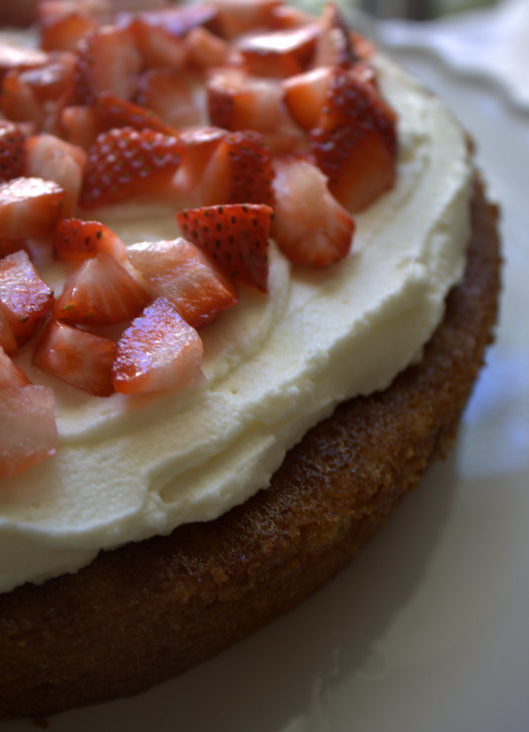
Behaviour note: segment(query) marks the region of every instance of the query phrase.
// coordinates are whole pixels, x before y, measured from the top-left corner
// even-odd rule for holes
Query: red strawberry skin
[[[222,206],[212,206],[186,210],[177,214],[177,220],[185,236],[207,253],[228,277],[241,281],[264,292],[267,292],[268,269],[268,240],[273,209],[265,204],[230,204]]]
[[[136,318],[118,341],[116,358],[113,367],[113,381],[116,391],[124,393],[135,393],[165,391],[199,384],[204,379],[200,368],[203,354],[202,342],[197,332],[181,318],[175,306],[162,296],[148,306],[140,317]]]
[[[118,323],[132,318],[139,314],[149,299],[148,295],[138,283],[108,254],[101,252],[94,257],[86,260],[66,281],[62,292],[55,304],[53,312],[55,318],[74,324],[96,325]]]
[[[7,256],[0,260],[0,306],[16,339],[20,343],[27,339],[34,331],[40,322],[53,307],[53,292],[41,278],[24,249]]]
[[[127,259],[126,246],[109,227],[97,221],[88,221],[76,218],[64,218],[59,221],[54,233],[54,252],[56,257],[61,260],[79,263],[91,257],[95,257],[100,252],[105,252],[110,255],[118,262],[122,263]]]
[[[395,113],[376,92],[371,83],[365,82],[345,70],[335,69],[328,86],[325,105],[316,128],[310,132],[312,154],[317,165],[329,179],[329,189],[348,210],[355,212],[363,210],[394,185],[396,178],[396,158],[397,146]]]
[[[7,180],[22,176],[25,168],[25,135],[20,127],[13,122],[3,119],[0,123],[0,180]]]
[[[33,363],[43,370],[65,381],[75,387],[97,396],[108,396],[114,392],[111,376],[112,365],[116,354],[116,343],[110,339],[95,335],[52,319],[35,349]]]
[[[142,194],[154,194],[168,190],[172,178],[180,163],[180,145],[177,138],[147,129],[139,131],[126,127],[101,133],[89,151],[80,203],[85,209],[120,202]]]

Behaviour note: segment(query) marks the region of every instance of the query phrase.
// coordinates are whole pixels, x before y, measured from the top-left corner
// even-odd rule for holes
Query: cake
[[[485,354],[495,320],[499,262],[495,207],[487,202],[466,135],[439,102],[354,32],[331,5],[317,21],[274,2],[261,0],[116,15],[106,3],[41,4],[43,53],[34,49],[4,72],[2,110],[19,113],[13,99],[33,100],[8,134],[20,136],[26,166],[0,186],[13,196],[14,181],[29,181],[51,204],[33,231],[27,220],[9,231],[0,270],[14,261],[33,277],[28,248],[41,280],[38,315],[20,320],[8,363],[18,375],[17,394],[53,394],[44,409],[51,439],[17,462],[6,458],[0,496],[0,716],[39,715],[139,691],[204,659],[298,603],[348,561],[383,522],[434,459],[445,454]],[[189,294],[177,301],[154,260],[173,266],[179,232],[215,261],[215,308],[204,311]],[[186,336],[184,367],[176,373],[151,369],[137,378],[126,371],[143,333],[169,318]],[[81,271],[100,284],[108,269],[128,285],[125,316],[110,319],[78,298]],[[136,149],[138,138],[164,162],[133,188],[115,167],[99,171],[123,146]],[[53,358],[73,331],[97,357],[97,385],[77,367],[63,384]],[[193,87],[172,111],[165,102],[177,86],[173,69],[193,70]],[[251,242],[235,270],[226,252],[229,239]],[[47,98],[39,68],[53,77],[53,99]],[[60,172],[50,167],[50,150],[60,149]],[[110,65],[119,38],[120,65]],[[262,255],[270,226],[274,240]]]

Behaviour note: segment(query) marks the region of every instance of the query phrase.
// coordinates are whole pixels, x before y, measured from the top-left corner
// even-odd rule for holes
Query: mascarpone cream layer
[[[382,57],[377,60],[383,91],[399,115],[399,162],[397,186],[357,219],[357,230],[351,254],[339,265],[320,273],[293,268],[273,246],[269,297],[244,289],[240,303],[200,333],[204,340],[206,385],[193,392],[136,398],[116,394],[107,399],[86,395],[30,366],[27,353],[18,358],[32,380],[55,388],[60,445],[55,457],[3,483],[0,493],[0,591],[6,591],[26,581],[39,582],[61,573],[74,571],[91,561],[99,550],[169,532],[183,522],[211,520],[266,486],[288,449],[344,399],[386,388],[400,371],[420,356],[422,347],[443,317],[445,294],[461,278],[469,229],[470,164],[463,132],[437,99],[419,87],[413,79]],[[126,206],[104,211],[104,219],[127,243],[178,236],[173,212],[161,207]],[[64,274],[58,265],[49,263],[42,275],[53,287]]]

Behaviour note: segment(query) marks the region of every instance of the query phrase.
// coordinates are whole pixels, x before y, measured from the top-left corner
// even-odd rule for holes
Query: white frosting
[[[384,93],[399,112],[399,165],[397,186],[357,219],[357,231],[351,254],[341,264],[322,272],[305,272],[294,268],[273,248],[269,298],[247,289],[240,303],[203,331],[207,385],[196,392],[135,399],[118,394],[106,399],[88,396],[28,366],[28,374],[35,382],[53,385],[58,395],[57,419],[61,445],[55,457],[2,484],[0,492],[0,590],[6,591],[27,580],[38,582],[89,563],[99,550],[167,532],[183,522],[213,519],[265,486],[289,449],[312,426],[346,398],[386,388],[398,372],[420,356],[421,349],[443,316],[445,295],[462,274],[469,227],[470,164],[463,132],[439,102],[385,59],[378,59]],[[146,239],[173,238],[178,235],[173,212],[131,206],[106,212],[105,221],[129,243]],[[42,275],[52,286],[62,273],[51,266]]]

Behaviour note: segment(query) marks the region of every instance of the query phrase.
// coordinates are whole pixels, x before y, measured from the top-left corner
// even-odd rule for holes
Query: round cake
[[[212,655],[299,602],[347,562],[383,522],[432,461],[446,453],[492,336],[500,282],[496,208],[487,202],[463,132],[439,102],[347,28],[337,10],[329,6],[320,21],[265,1],[111,15],[84,7],[50,16],[43,2],[40,22],[46,56],[5,71],[3,106],[25,85],[34,91],[36,70],[70,65],[90,104],[66,92],[53,114],[36,107],[31,129],[19,130],[27,166],[0,185],[0,218],[10,250],[0,261],[0,303],[10,325],[4,272],[27,253],[52,301],[16,327],[5,373],[16,373],[18,394],[53,394],[57,441],[13,456],[4,433],[0,520],[1,571],[0,576],[0,716],[40,715],[140,691]],[[173,242],[193,243],[215,261],[215,311],[198,309],[197,298],[174,296],[165,274],[174,266]],[[167,376],[166,362],[130,377],[130,357],[138,351],[138,334],[170,321],[186,332],[185,373]],[[207,118],[193,89],[201,124],[153,115],[152,79],[165,84],[176,67],[205,79]],[[130,278],[127,317],[95,321],[79,303],[80,276],[97,268],[97,287],[109,269]],[[141,137],[169,167],[149,171],[135,189],[111,167],[107,187],[100,166]],[[2,213],[28,179],[58,210],[32,230]],[[96,49],[108,66],[118,38],[127,43],[125,90],[104,89],[83,48]],[[88,377],[63,373],[64,339],[73,333],[101,354]],[[281,101],[272,125],[261,110],[254,125],[246,124],[255,104],[242,104],[243,123],[232,111],[250,98]],[[79,172],[77,189],[46,164],[60,139],[62,168]],[[228,238],[251,243],[235,269],[226,253]],[[80,19],[86,24],[72,51],[60,46]],[[269,226],[274,242],[263,257],[255,231],[268,240]],[[250,157],[259,164],[239,184]],[[7,398],[15,387],[0,383],[0,398]],[[228,234],[210,239],[208,227]],[[170,337],[162,331],[164,359]]]

